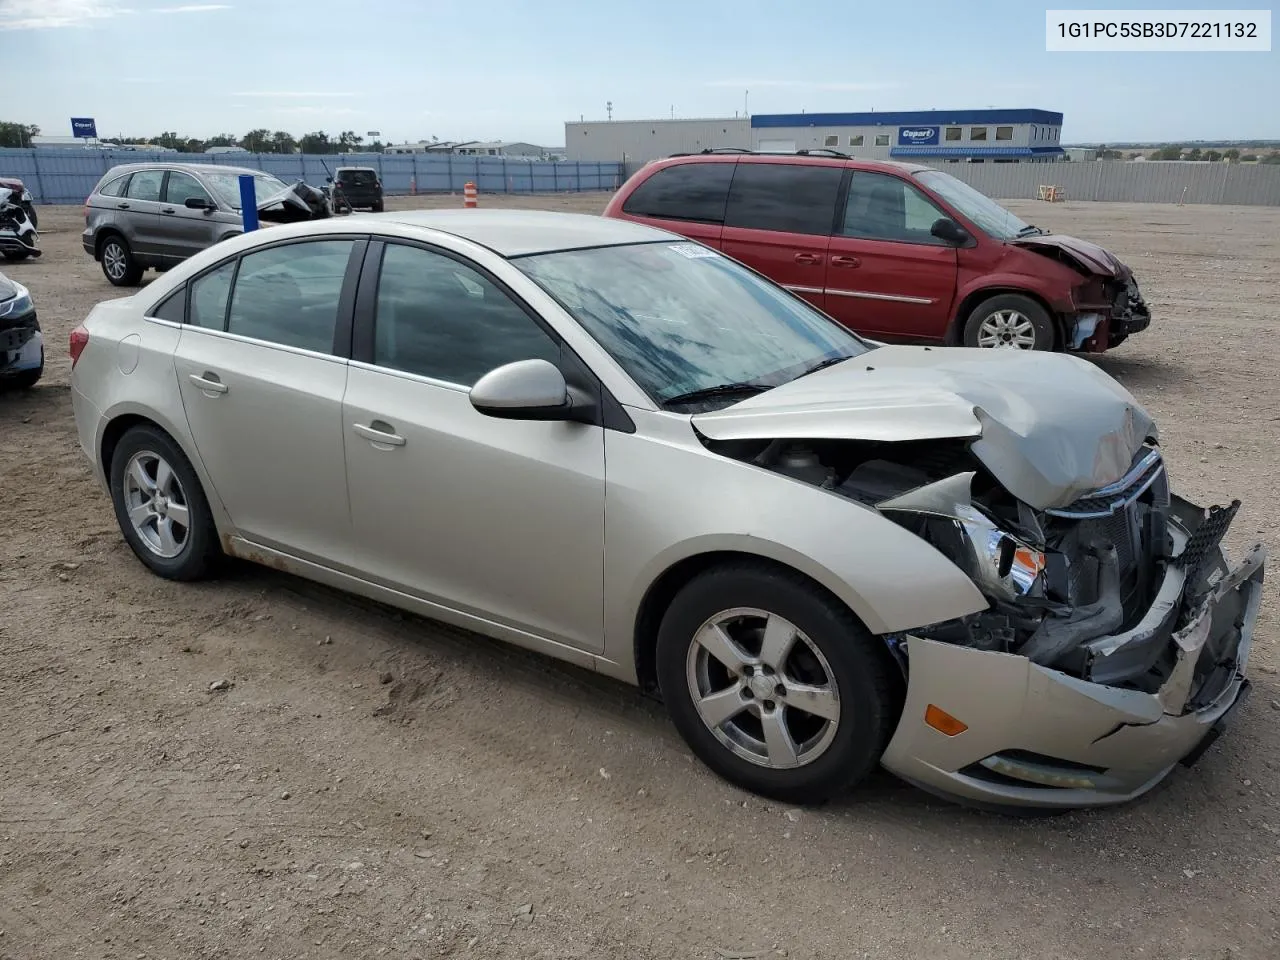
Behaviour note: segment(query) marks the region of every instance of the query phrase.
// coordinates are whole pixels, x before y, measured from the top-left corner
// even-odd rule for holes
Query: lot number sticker
[[[681,243],[670,245],[668,248],[674,251],[689,259],[708,258],[715,258],[719,256],[715,251],[697,244],[691,243]]]

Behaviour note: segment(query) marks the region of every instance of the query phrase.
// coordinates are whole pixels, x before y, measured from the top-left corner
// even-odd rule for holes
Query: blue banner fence
[[[199,163],[260,169],[289,183],[301,179],[319,187],[331,171],[340,166],[362,166],[377,169],[386,195],[460,193],[468,181],[475,183],[480,194],[493,193],[532,194],[615,190],[626,179],[620,162],[535,161],[498,157],[449,155],[360,153],[343,155],[217,153],[213,154],[160,153],[87,149],[40,149],[0,149],[0,176],[19,177],[38,203],[82,204],[104,173],[116,165],[141,162]]]

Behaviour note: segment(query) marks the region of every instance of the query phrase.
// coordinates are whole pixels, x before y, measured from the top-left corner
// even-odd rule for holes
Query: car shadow
[[[1102,370],[1129,388],[1148,389],[1162,389],[1173,385],[1186,378],[1187,372],[1180,367],[1152,357],[1127,357],[1108,354],[1102,356],[1089,358]]]

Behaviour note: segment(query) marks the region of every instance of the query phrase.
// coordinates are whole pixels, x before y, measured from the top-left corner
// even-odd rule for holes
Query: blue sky
[[[36,123],[48,134],[70,135],[69,116],[94,116],[100,135],[149,135],[168,130],[195,137],[252,129],[381,131],[384,139],[508,139],[560,146],[565,119],[602,118],[611,99],[614,119],[732,115],[743,110],[745,89],[751,113],[1036,106],[1065,113],[1064,140],[1280,138],[1280,53],[1046,53],[1045,8],[1169,8],[1175,3],[1032,3],[1025,0],[912,1],[652,0],[616,4],[581,0],[237,0],[192,4],[177,0],[0,0],[0,48],[11,76],[29,78],[6,96],[0,119]],[[1180,7],[1231,9],[1251,4],[1201,2]]]

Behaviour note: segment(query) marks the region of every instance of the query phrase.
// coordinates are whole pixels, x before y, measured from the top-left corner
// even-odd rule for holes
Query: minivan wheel
[[[1054,328],[1047,311],[1033,299],[1019,294],[1001,294],[982,301],[970,313],[964,326],[963,343],[967,347],[1053,351],[1055,344]]]
[[[661,621],[657,645],[657,669],[660,691],[675,725],[693,751],[716,773],[747,790],[791,803],[819,802],[858,783],[878,764],[901,709],[900,683],[886,654],[853,615],[835,599],[800,575],[745,562],[718,568],[696,577],[678,593]]]
[[[100,258],[104,275],[114,286],[135,286],[139,284],[144,271],[132,253],[126,241],[121,237],[113,235],[103,241],[100,251]]]
[[[162,578],[187,581],[199,579],[209,574],[222,554],[209,505],[189,460],[169,436],[157,428],[143,424],[128,429],[113,450],[109,473],[111,497],[120,529],[138,559]]]

